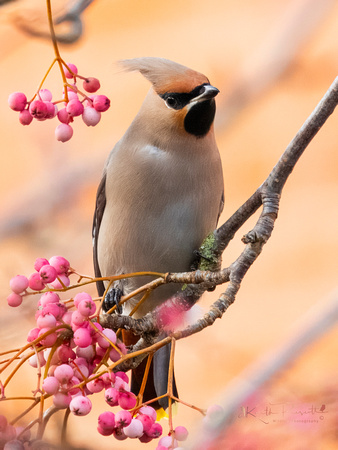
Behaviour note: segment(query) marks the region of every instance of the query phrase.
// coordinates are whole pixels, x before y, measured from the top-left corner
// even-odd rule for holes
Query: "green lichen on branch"
[[[220,261],[217,257],[215,253],[216,247],[216,238],[213,232],[205,238],[202,244],[199,249],[200,260],[199,265],[199,269],[204,271],[208,270],[211,271],[215,271],[220,269]]]

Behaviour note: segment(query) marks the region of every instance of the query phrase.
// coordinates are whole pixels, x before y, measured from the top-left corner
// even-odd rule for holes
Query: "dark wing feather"
[[[223,189],[221,197],[219,212],[217,219],[216,225],[217,224],[220,216],[223,210],[224,206],[224,189]]]
[[[96,199],[96,203],[93,221],[92,233],[93,241],[93,257],[95,276],[98,277],[102,277],[98,261],[97,247],[98,243],[98,239],[100,227],[106,204],[106,195],[105,191],[106,181],[106,174],[104,174],[100,183],[98,187]],[[101,296],[104,294],[105,288],[103,281],[97,281],[97,288],[99,296]]]

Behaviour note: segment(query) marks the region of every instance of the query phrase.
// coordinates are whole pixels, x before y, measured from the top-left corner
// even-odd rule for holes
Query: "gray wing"
[[[96,203],[93,221],[92,231],[93,245],[93,253],[94,271],[96,277],[102,277],[98,261],[98,257],[97,250],[100,227],[106,204],[106,195],[105,191],[106,183],[106,175],[105,172],[98,187],[96,199]],[[99,296],[102,296],[105,290],[105,287],[103,281],[98,281],[96,283]]]

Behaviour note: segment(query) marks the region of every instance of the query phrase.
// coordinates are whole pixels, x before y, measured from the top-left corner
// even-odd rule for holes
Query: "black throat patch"
[[[216,109],[215,99],[210,99],[197,103],[190,108],[184,120],[184,127],[187,132],[197,137],[202,137],[207,134],[214,120]]]

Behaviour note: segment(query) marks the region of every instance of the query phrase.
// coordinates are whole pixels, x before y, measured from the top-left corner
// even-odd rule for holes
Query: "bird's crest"
[[[206,76],[187,67],[172,61],[163,58],[153,57],[142,57],[120,61],[122,65],[127,71],[138,71],[151,82],[155,90],[159,94],[163,94],[167,92],[188,93],[192,91],[195,87],[205,83],[210,83]]]

